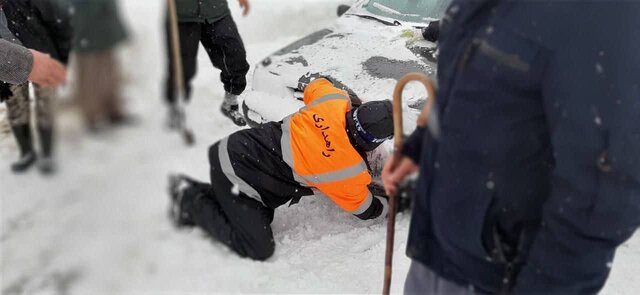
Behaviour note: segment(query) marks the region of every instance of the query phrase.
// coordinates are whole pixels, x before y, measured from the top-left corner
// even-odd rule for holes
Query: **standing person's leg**
[[[190,98],[192,86],[191,82],[196,73],[197,67],[197,56],[200,39],[200,32],[201,28],[199,23],[185,22],[179,22],[178,27],[182,64],[183,78],[185,97],[186,101]],[[175,69],[172,48],[170,29],[170,23],[166,21],[167,64],[167,78],[165,84],[165,98],[170,107],[169,112],[169,118],[168,125],[172,128],[177,128],[180,120],[178,110],[175,106],[177,93],[176,93],[174,77]]]
[[[245,47],[232,16],[229,15],[212,24],[205,24],[206,31],[203,28],[203,34],[202,38],[205,48],[216,48],[217,50],[207,51],[213,64],[221,70],[220,78],[224,86],[225,91],[236,96],[242,94],[246,87],[246,76],[250,67],[247,60]]]
[[[120,69],[120,63],[113,49],[109,49],[102,53],[99,61],[102,70],[98,73],[105,78],[101,82],[101,86],[102,100],[104,112],[109,122],[113,125],[122,125],[131,122],[131,117],[126,114],[124,110],[122,96],[122,79]]]
[[[252,200],[245,196],[231,194],[231,186],[228,180],[220,180],[225,175],[215,175],[212,171],[212,179],[216,179],[213,186],[193,180],[183,176],[175,176],[170,179],[173,202],[171,208],[171,216],[176,226],[198,226],[206,232],[213,238],[226,245],[241,256],[259,260],[265,260],[271,256],[275,248],[270,224],[273,218],[273,210],[265,207],[256,201]]]
[[[41,172],[47,174],[54,172],[56,167],[53,158],[55,114],[56,89],[52,88],[46,88],[35,85],[36,107],[36,123],[39,136],[42,155],[39,161],[39,167]]]
[[[225,161],[226,165],[230,165],[227,150],[219,141],[209,149],[209,160],[211,167],[211,186],[193,182],[178,191],[184,192],[187,194],[174,194],[174,203],[179,202],[181,210],[172,210],[172,216],[175,222],[183,225],[194,224],[206,231],[213,238],[225,244],[241,256],[259,260],[265,260],[273,254],[275,247],[272,230],[270,225],[273,219],[274,210],[266,207],[259,202],[250,198],[243,193],[237,190],[224,173],[221,161]],[[179,185],[171,185],[175,187]]]
[[[257,260],[265,260],[272,256],[275,250],[275,244],[271,227],[274,215],[274,210],[249,197],[237,188],[235,184],[230,181],[222,168],[224,160],[231,166],[227,150],[219,141],[209,149],[209,160],[211,168],[210,172],[212,187],[215,197],[215,201],[219,204],[221,212],[224,212],[224,221],[227,226],[216,225],[217,239],[228,245],[241,256],[245,256]],[[203,214],[201,220],[203,221],[210,220],[207,215]]]
[[[99,88],[101,85],[99,80],[102,78],[96,73],[100,70],[100,54],[95,52],[83,52],[76,55],[78,75],[77,73],[77,85],[76,98],[80,106],[86,121],[87,127],[90,131],[97,131],[99,122],[102,118],[102,94]]]
[[[29,168],[36,160],[36,155],[33,146],[33,141],[31,132],[30,119],[29,85],[30,84],[25,83],[20,85],[12,85],[10,88],[12,95],[6,102],[9,122],[21,153],[20,159],[17,162],[13,163],[11,167],[14,172],[22,172]]]
[[[237,97],[246,89],[246,76],[250,67],[246,59],[246,51],[236,25],[231,15],[229,15],[212,24],[203,24],[202,37],[203,46],[205,47],[213,65],[221,70],[220,79],[224,85],[225,93],[225,99],[220,110],[237,125],[243,126],[246,125],[246,121],[239,111]]]
[[[120,76],[118,62],[113,48],[87,53],[82,53],[77,55],[78,65],[78,85],[77,96],[84,113],[88,126],[91,131],[98,131],[100,120],[107,120],[108,123],[115,124],[119,124],[126,123],[128,119],[123,110],[121,97]]]

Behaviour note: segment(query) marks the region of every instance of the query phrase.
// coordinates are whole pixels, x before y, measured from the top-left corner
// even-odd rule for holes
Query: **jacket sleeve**
[[[415,163],[419,163],[422,155],[423,146],[424,140],[424,136],[429,136],[429,132],[425,132],[426,128],[418,127],[405,141],[404,146],[403,144],[402,154],[412,159]]]
[[[363,212],[358,214],[353,214],[357,217],[363,220],[367,220],[374,219],[380,217],[386,217],[388,210],[388,202],[387,198],[371,194],[370,195],[372,196],[370,204]]]
[[[637,80],[640,75],[640,57],[634,53],[640,51],[638,42],[624,43],[624,36],[621,42],[612,42],[607,32],[600,30],[593,33],[595,38],[608,41],[598,43],[598,49],[591,51],[588,47],[580,50],[596,53],[583,57],[575,54],[575,46],[559,46],[550,55],[548,66],[542,81],[542,91],[556,164],[551,177],[551,191],[544,205],[540,229],[531,246],[528,257],[517,279],[514,294],[596,294],[604,284],[612,265],[616,248],[632,235],[640,223],[640,123],[640,91]],[[617,19],[632,20],[614,15],[611,19],[614,26]]]
[[[21,84],[27,82],[29,76],[31,72],[33,64],[33,57],[31,53],[27,48],[17,45],[5,40],[0,39],[0,80],[13,84]]]
[[[382,216],[386,216],[387,208],[387,202],[385,197],[378,196],[380,193],[369,187],[371,181],[370,177],[364,177],[362,175],[329,183],[315,184],[316,188],[343,210],[363,220],[372,219]],[[362,172],[366,174],[368,176],[368,172]]]

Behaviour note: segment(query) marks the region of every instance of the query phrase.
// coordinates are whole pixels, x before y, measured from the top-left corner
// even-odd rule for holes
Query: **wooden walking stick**
[[[168,4],[169,23],[170,31],[172,58],[173,56],[173,77],[176,95],[175,106],[177,109],[179,116],[179,120],[178,129],[187,145],[193,145],[195,141],[192,131],[187,127],[186,120],[186,112],[183,104],[186,98],[184,83],[183,68],[179,36],[177,14],[175,0],[167,0]]]
[[[435,101],[435,89],[432,81],[425,75],[421,73],[409,73],[400,79],[397,83],[394,91],[393,102],[394,128],[394,152],[392,156],[393,166],[391,168],[392,171],[396,169],[402,158],[403,132],[402,95],[402,93],[407,83],[414,81],[420,82],[425,86],[428,95],[426,103],[418,119],[418,126],[422,128],[426,126],[429,113]],[[383,294],[388,295],[390,291],[392,272],[392,265],[394,242],[396,206],[396,195],[389,195],[389,211],[387,227],[386,252],[385,253],[385,272]]]

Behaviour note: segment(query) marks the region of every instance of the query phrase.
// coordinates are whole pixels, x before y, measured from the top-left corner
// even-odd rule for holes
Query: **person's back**
[[[348,93],[333,86],[328,80],[320,79],[313,82],[305,89],[304,100],[306,106],[297,113],[285,118],[283,125],[284,131],[282,141],[284,160],[293,170],[295,178],[302,183],[318,189],[331,198],[342,208],[349,212],[361,212],[361,206],[366,205],[372,197],[367,187],[370,183],[371,179],[363,150],[358,151],[348,133],[349,113],[352,107]],[[382,108],[378,112],[384,120],[384,115],[390,113],[391,106],[389,102],[380,104],[375,108]]]
[[[636,121],[640,114],[640,92],[637,82],[640,71],[639,42],[630,42],[638,37],[640,2],[494,1],[454,1],[443,21],[440,38],[439,73],[440,92],[438,98],[441,136],[435,139],[424,131],[414,137],[413,145],[422,145],[422,151],[409,154],[421,167],[421,182],[413,216],[407,251],[408,256],[429,268],[439,276],[460,285],[491,293],[503,290],[530,293],[595,293],[602,287],[606,279],[616,246],[625,241],[640,223],[640,126]],[[584,27],[591,20],[598,24]]]

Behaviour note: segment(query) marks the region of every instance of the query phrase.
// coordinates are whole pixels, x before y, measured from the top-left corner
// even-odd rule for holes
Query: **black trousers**
[[[197,56],[200,42],[206,50],[213,65],[221,71],[220,78],[224,86],[225,91],[238,96],[246,89],[246,76],[250,67],[246,59],[246,53],[243,42],[240,36],[235,23],[231,15],[228,15],[214,23],[178,22],[178,28],[180,36],[181,53],[183,68],[185,91],[186,98],[190,98],[191,90],[191,81],[195,76],[197,68]],[[167,23],[167,37],[169,65],[166,86],[166,98],[168,103],[174,103],[176,95],[174,88],[173,76],[174,62],[172,57],[169,25]]]
[[[241,193],[233,194],[233,185],[223,173],[216,153],[210,153],[211,171],[211,185],[202,183],[193,186],[185,192],[190,204],[184,208],[190,215],[196,225],[204,230],[213,238],[225,244],[242,257],[247,257],[257,260],[266,260],[275,252],[275,243],[273,239],[273,233],[270,225],[273,220],[274,210],[266,207],[257,201]],[[218,143],[213,146],[211,150],[217,150]]]

